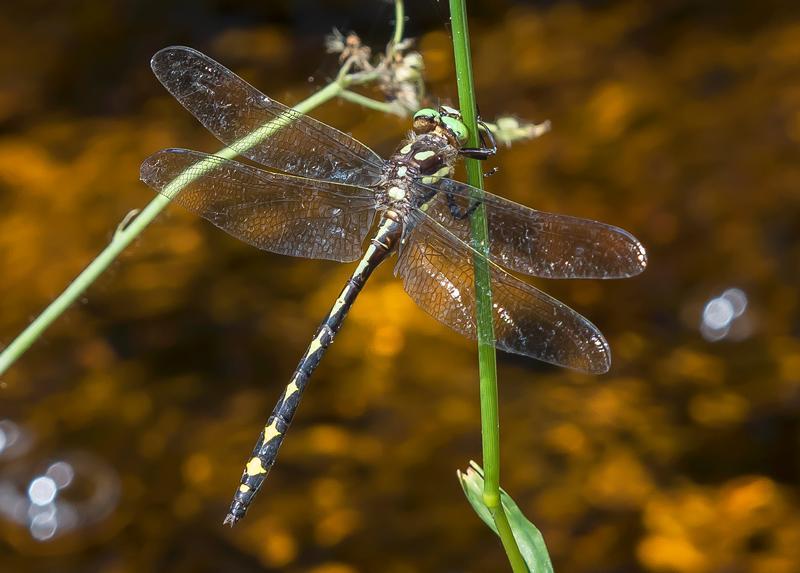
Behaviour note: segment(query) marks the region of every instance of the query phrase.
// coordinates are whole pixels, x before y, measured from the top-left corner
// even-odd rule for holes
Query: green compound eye
[[[452,117],[444,116],[442,119],[443,124],[449,129],[460,143],[466,143],[468,136],[468,131],[464,123]]]
[[[435,110],[431,108],[423,108],[416,112],[413,118],[414,120],[423,119],[438,119],[440,114]]]

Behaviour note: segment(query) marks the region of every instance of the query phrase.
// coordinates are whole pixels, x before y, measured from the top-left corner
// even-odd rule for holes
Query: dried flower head
[[[338,29],[334,28],[331,34],[324,39],[327,53],[339,53],[339,63],[348,62],[351,67],[357,70],[371,70],[373,67],[370,62],[371,54],[371,49],[363,44],[359,36],[352,32],[348,33],[346,37]]]
[[[536,123],[525,121],[510,115],[497,117],[494,123],[487,123],[487,125],[492,132],[496,140],[506,146],[510,146],[513,142],[538,138],[549,131],[551,127],[551,122],[547,120],[541,123]]]
[[[389,48],[383,62],[382,71],[379,84],[387,100],[395,102],[411,113],[419,109],[425,92],[423,76],[424,68],[424,62],[422,56],[419,52],[411,50],[413,39],[406,39]]]

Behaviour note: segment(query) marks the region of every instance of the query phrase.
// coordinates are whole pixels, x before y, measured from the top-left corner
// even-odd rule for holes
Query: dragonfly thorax
[[[451,177],[458,154],[457,149],[444,137],[436,133],[418,134],[412,133],[410,136],[385,164],[382,188],[385,202],[403,213],[408,206],[419,206],[418,196],[421,189],[412,183],[419,182],[430,186],[445,177]]]
[[[410,138],[391,158],[388,162],[387,180],[400,180],[421,179],[423,183],[429,184],[437,181],[443,177],[448,177],[452,175],[453,168],[458,155],[458,150],[447,139],[436,133],[417,135],[412,133]]]

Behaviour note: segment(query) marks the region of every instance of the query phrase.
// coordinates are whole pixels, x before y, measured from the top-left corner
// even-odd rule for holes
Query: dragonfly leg
[[[454,195],[450,193],[446,193],[448,207],[449,207],[451,214],[456,220],[462,220],[467,218],[472,215],[477,208],[482,202],[478,200],[473,201],[469,207],[465,209],[461,207],[456,203]]]
[[[436,188],[431,188],[425,192],[425,194],[420,196],[417,200],[417,204],[415,205],[418,209],[427,203],[439,192]]]
[[[482,160],[486,160],[493,156],[497,151],[490,148],[479,147],[481,148],[462,148],[459,150],[459,154],[464,157],[474,159]]]
[[[496,141],[491,131],[485,122],[479,119],[478,122],[481,147],[475,148],[461,148],[458,153],[464,157],[481,160],[486,160],[495,155],[497,151]]]

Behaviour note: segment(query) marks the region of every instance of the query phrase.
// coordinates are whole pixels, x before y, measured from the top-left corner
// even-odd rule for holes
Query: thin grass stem
[[[395,21],[394,34],[392,40],[392,48],[401,42],[403,37],[404,31],[405,16],[404,9],[404,3],[398,0],[395,4]]]
[[[366,108],[371,109],[392,115],[396,115],[402,117],[406,116],[407,112],[400,106],[392,102],[384,102],[373,99],[356,92],[348,90],[343,90],[339,95],[340,98],[362,106]]]
[[[0,354],[0,375],[7,371],[58,317],[62,315],[97,279],[125,249],[163,210],[169,203],[171,198],[193,180],[211,170],[217,163],[209,159],[194,165],[166,186],[163,193],[158,195],[132,220],[127,216],[103,251],[71,282],[63,292],[44,309]],[[349,74],[349,69],[342,68],[335,80],[305,100],[295,105],[292,109],[301,113],[307,113],[343,93],[347,87],[363,84],[378,79],[379,73],[372,71]],[[281,116],[269,122],[227,147],[216,152],[213,156],[231,159],[264,140],[289,123],[289,117]],[[404,19],[403,0],[395,0],[396,19],[392,37],[395,44],[402,38]],[[364,105],[369,101],[369,108],[397,114],[396,109],[382,109],[374,104],[381,103],[362,96],[363,100],[355,97],[354,92],[349,92],[346,98]]]

